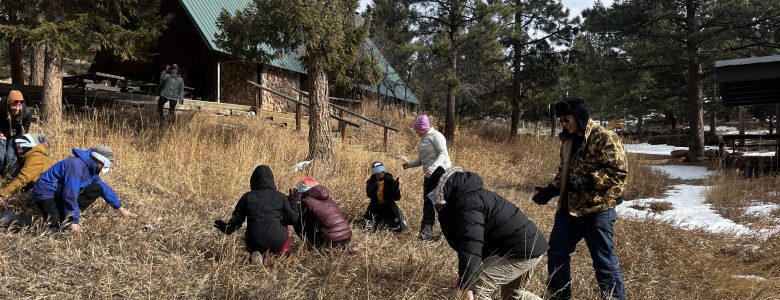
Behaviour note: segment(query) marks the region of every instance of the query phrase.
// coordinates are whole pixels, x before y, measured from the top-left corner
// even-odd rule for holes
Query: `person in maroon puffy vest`
[[[295,231],[301,238],[305,240],[309,248],[326,247],[332,247],[345,248],[349,245],[352,236],[352,232],[348,223],[337,204],[332,198],[328,189],[323,186],[318,184],[314,178],[307,176],[299,181],[295,189],[290,189],[289,200],[294,204],[300,204],[301,217],[293,225]]]

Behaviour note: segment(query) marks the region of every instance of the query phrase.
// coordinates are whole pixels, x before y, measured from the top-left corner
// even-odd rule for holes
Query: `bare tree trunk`
[[[309,159],[314,159],[315,170],[329,172],[333,157],[330,124],[330,117],[328,81],[327,75],[323,67],[316,62],[309,62],[308,69],[309,115]]]
[[[59,128],[62,120],[62,68],[60,55],[53,49],[47,49],[45,57],[45,74],[43,84],[43,98],[42,121],[50,128]]]
[[[454,145],[455,140],[456,108],[456,100],[458,84],[457,83],[457,51],[454,47],[449,58],[449,75],[447,80],[448,88],[445,123],[444,135],[450,145]]]
[[[512,111],[510,129],[510,137],[515,137],[518,133],[518,129],[521,115],[520,102],[522,91],[522,86],[523,80],[521,70],[522,72],[522,54],[523,50],[522,46],[522,42],[519,37],[513,42],[513,48],[514,52],[513,57],[513,71],[512,86],[511,103]],[[517,3],[516,4],[518,8],[514,15],[515,29],[515,34],[522,35],[522,14],[519,8],[521,4]]]
[[[10,55],[11,65],[11,72],[12,84],[24,84],[23,54],[22,45],[18,39],[8,39],[8,43]],[[16,8],[10,8],[9,14],[8,16],[10,24],[14,24],[18,22],[22,13]]]
[[[45,65],[46,47],[43,43],[33,46],[30,64],[31,67],[30,82],[31,85],[42,86],[44,82],[45,74]]]
[[[689,121],[690,126],[692,143],[688,153],[690,158],[693,160],[704,155],[703,109],[703,91],[702,68],[697,59],[698,53],[698,48],[694,41],[689,38],[686,42],[686,48],[688,72],[688,99]],[[695,20],[698,4],[695,0],[686,0],[686,18],[685,22],[689,36],[697,31]]]

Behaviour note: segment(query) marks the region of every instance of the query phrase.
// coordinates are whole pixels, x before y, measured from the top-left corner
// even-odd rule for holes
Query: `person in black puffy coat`
[[[400,209],[396,203],[401,197],[399,179],[387,172],[385,166],[380,161],[374,161],[371,166],[372,174],[366,182],[366,194],[370,201],[363,218],[367,221],[367,229],[372,230],[382,230],[387,229],[396,232],[402,232],[406,227],[404,217]]]
[[[251,190],[243,195],[236,206],[231,218],[228,222],[221,220],[215,220],[214,225],[217,229],[226,234],[231,234],[240,228],[246,220],[247,228],[245,235],[246,248],[254,257],[259,253],[273,252],[277,254],[285,254],[289,250],[290,240],[287,226],[294,223],[299,217],[298,207],[290,204],[284,194],[276,190],[273,174],[269,166],[261,165],[254,170],[250,180]]]
[[[299,181],[295,189],[291,189],[288,198],[294,207],[300,204],[300,218],[293,224],[296,234],[306,241],[307,245],[311,248],[320,247],[332,247],[345,248],[350,244],[352,233],[349,225],[337,204],[332,198],[329,190],[325,187],[318,184],[314,178],[307,176]]]
[[[440,167],[431,175],[432,190],[427,196],[437,211],[443,234],[449,245],[458,253],[458,285],[464,292],[464,299],[489,299],[494,291],[500,288],[502,299],[542,299],[525,290],[534,267],[549,248],[546,238],[536,225],[516,206],[496,193],[483,187],[483,182],[479,174],[463,171],[462,167],[452,167],[446,171]]]

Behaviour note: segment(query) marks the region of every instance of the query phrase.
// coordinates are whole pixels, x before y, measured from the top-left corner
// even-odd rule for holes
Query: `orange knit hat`
[[[8,103],[23,102],[24,102],[24,98],[22,94],[19,90],[12,90],[9,92],[8,99]]]
[[[297,188],[299,192],[304,192],[311,188],[316,186],[318,185],[317,181],[313,178],[309,176],[304,176],[297,184]]]

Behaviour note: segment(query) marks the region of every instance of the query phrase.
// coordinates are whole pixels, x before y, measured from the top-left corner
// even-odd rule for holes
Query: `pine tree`
[[[521,109],[520,104],[524,88],[524,82],[531,78],[523,75],[536,73],[535,71],[527,69],[525,58],[532,48],[535,53],[539,55],[541,49],[548,49],[552,52],[552,48],[547,45],[565,46],[569,44],[578,19],[568,20],[568,9],[564,9],[559,0],[504,0],[502,4],[506,7],[508,16],[507,27],[502,40],[512,50],[509,59],[512,67],[511,100],[511,115],[510,136],[517,136],[521,115]]]
[[[42,121],[53,128],[59,128],[62,116],[62,63],[63,57],[91,59],[97,51],[108,50],[122,59],[140,59],[146,55],[145,50],[157,40],[169,18],[161,18],[157,15],[159,10],[159,0],[124,0],[120,1],[106,0],[83,1],[75,0],[42,0],[38,1],[25,1],[25,11],[22,15],[26,17],[21,23],[0,25],[0,36],[20,41],[24,45],[30,47],[44,47],[44,68]]]
[[[693,159],[704,155],[703,111],[704,83],[714,60],[722,58],[735,58],[751,54],[765,53],[780,46],[774,38],[776,27],[780,19],[780,0],[723,0],[717,1],[695,0],[638,0],[634,1],[617,2],[611,7],[597,6],[583,13],[587,18],[586,25],[590,31],[635,40],[645,40],[641,47],[623,47],[636,53],[633,57],[643,59],[636,64],[645,68],[666,69],[668,76],[674,76],[673,72],[680,72],[678,65],[686,67],[683,71],[688,120],[690,124],[692,145],[688,153]]]
[[[356,19],[355,11],[358,6],[358,0],[305,1],[301,0],[254,0],[247,8],[233,13],[222,10],[217,26],[222,30],[216,37],[217,44],[239,58],[265,64],[278,55],[304,50],[301,59],[308,75],[309,113],[309,159],[314,159],[316,169],[328,172],[333,158],[332,142],[330,134],[329,77],[338,83],[353,83],[355,78],[368,82],[377,82],[379,75],[378,69],[368,53],[361,50],[369,29],[370,19],[363,21]]]

